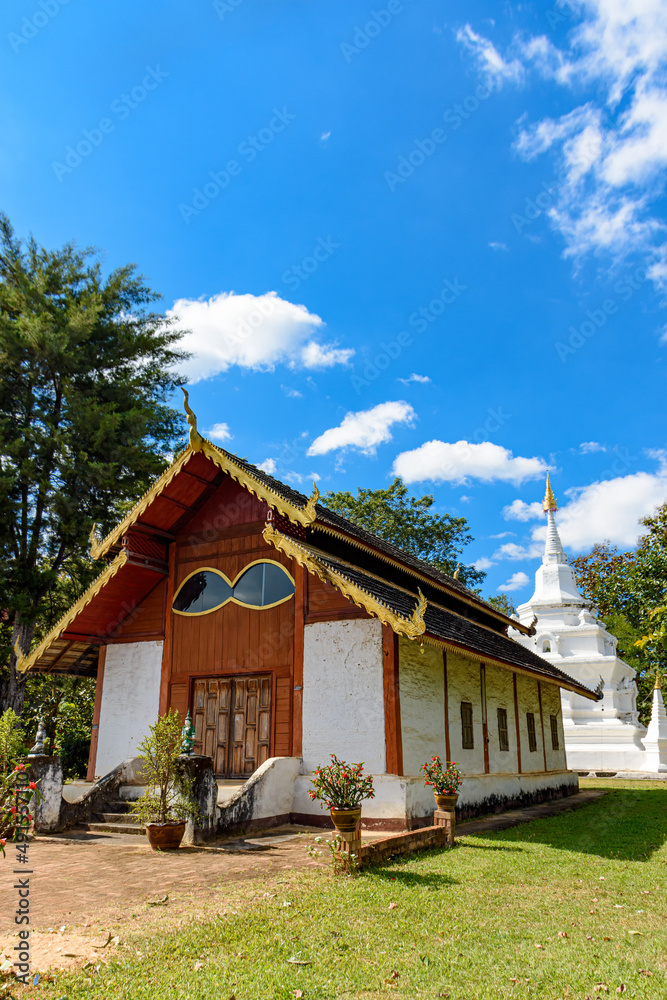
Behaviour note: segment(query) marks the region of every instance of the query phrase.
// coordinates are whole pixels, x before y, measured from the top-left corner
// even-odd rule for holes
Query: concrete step
[[[105,823],[121,823],[137,825],[139,822],[137,815],[131,813],[118,811],[119,812],[105,812],[100,814]]]
[[[139,835],[145,835],[145,827],[133,823],[111,822],[92,822],[79,824],[81,828],[89,832],[108,833],[119,833]]]

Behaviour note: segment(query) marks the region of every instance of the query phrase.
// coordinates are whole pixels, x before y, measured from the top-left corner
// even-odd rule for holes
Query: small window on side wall
[[[509,751],[509,742],[507,718],[507,710],[503,708],[498,708],[497,711],[498,726],[499,746],[500,751]]]
[[[473,713],[472,703],[468,702],[461,702],[462,745],[462,749],[474,749]]]
[[[526,716],[527,722],[529,749],[530,752],[537,752],[537,745],[535,721],[534,713],[529,712]]]
[[[554,750],[559,750],[559,742],[558,719],[557,715],[550,715],[551,736],[552,748]]]

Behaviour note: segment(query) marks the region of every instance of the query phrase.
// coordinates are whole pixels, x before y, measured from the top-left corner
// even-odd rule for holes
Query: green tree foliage
[[[488,602],[498,610],[509,617],[517,614],[517,610],[513,600],[509,597],[507,593],[503,592],[502,593],[489,597]]]
[[[572,563],[579,589],[598,609],[607,628],[618,640],[618,654],[638,672],[638,703],[641,721],[648,722],[656,670],[662,673],[667,669],[667,645],[657,641],[639,642],[644,637],[650,637],[661,627],[654,611],[664,604],[667,593],[667,503],[641,522],[648,531],[640,538],[636,551],[622,552],[608,543],[594,546],[590,553],[573,559]]]
[[[0,678],[0,706],[22,711],[25,680],[16,670],[15,644],[27,653],[34,634],[53,625],[69,585],[82,588],[96,572],[84,558],[93,521],[108,530],[122,508],[137,498],[166,465],[166,456],[182,433],[182,419],[167,401],[180,382],[174,368],[184,356],[176,346],[181,334],[162,313],[150,310],[157,297],[132,265],[123,266],[104,278],[98,253],[69,244],[58,250],[44,249],[32,238],[25,243],[17,239],[7,218],[0,215],[0,561],[1,636],[5,653]]]
[[[410,496],[401,478],[396,478],[388,488],[375,490],[358,488],[356,496],[349,492],[328,492],[323,498],[324,503],[333,510],[356,524],[429,563],[446,574],[453,575],[464,547],[472,540],[466,518],[430,512],[436,500],[430,493],[419,498]],[[459,581],[470,587],[477,587],[486,575],[470,566],[460,566]]]

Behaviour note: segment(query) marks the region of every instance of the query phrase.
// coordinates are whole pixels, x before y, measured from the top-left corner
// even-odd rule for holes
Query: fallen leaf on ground
[[[312,960],[300,960],[294,957],[291,957],[286,961],[290,964],[301,966],[305,966],[312,965]]]
[[[560,938],[567,938],[568,936],[567,932],[561,931],[560,932],[559,930],[558,935]]]
[[[394,902],[391,902],[388,907],[389,910],[393,910],[393,909],[397,908],[398,904]]]
[[[642,932],[635,930],[631,930],[627,933],[632,936],[643,936],[643,932]]]
[[[164,897],[157,900],[148,901],[147,904],[149,906],[157,906],[166,904],[168,902],[169,898],[168,894],[165,894]]]
[[[619,993],[623,993],[627,991],[627,986],[626,988],[625,984],[621,984],[617,987],[616,992]]]
[[[302,998],[303,996],[303,992],[299,989],[295,989],[293,992],[295,998]]]
[[[652,972],[646,969],[640,969],[638,974],[642,974],[648,976],[653,976]]]
[[[197,961],[194,966],[194,971],[198,971],[202,969],[204,965],[204,963],[200,961]]]

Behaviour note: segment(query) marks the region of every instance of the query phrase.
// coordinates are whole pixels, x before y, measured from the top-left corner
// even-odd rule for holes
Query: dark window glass
[[[554,715],[550,715],[552,749],[557,751],[559,747],[558,718]]]
[[[474,749],[473,716],[472,703],[462,702],[461,707],[462,737],[462,749]]]
[[[506,709],[498,708],[497,711],[499,742],[499,747],[500,751],[509,751],[509,742],[507,720],[507,713]]]
[[[529,751],[534,753],[537,749],[535,721],[535,717],[533,713],[526,713],[529,745]]]
[[[181,588],[174,600],[173,605],[174,610],[191,614],[206,612],[218,607],[232,596],[233,592],[231,587],[223,577],[211,571],[201,571],[190,577]]]
[[[262,562],[250,567],[237,582],[234,591],[234,596],[237,601],[255,607],[262,607],[282,601],[294,594],[294,585],[286,572],[278,565],[267,562]]]

